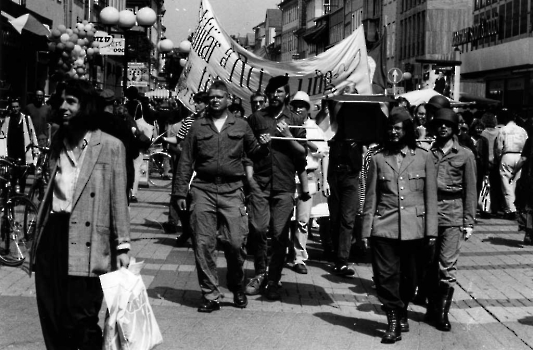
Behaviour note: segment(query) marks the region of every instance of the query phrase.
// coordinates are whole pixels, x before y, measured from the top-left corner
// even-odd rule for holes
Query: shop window
[[[528,12],[528,0],[521,0],[520,19],[520,34],[522,34],[527,33],[527,29],[528,25],[527,20],[528,20],[527,16]]]

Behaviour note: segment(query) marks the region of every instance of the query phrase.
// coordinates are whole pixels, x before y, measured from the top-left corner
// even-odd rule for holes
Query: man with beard
[[[267,156],[270,136],[260,135],[260,147],[249,125],[244,119],[235,117],[228,109],[230,101],[228,89],[223,81],[215,80],[208,90],[209,108],[203,117],[195,121],[183,143],[183,148],[176,176],[173,197],[177,199],[177,206],[181,211],[190,210],[190,221],[194,239],[194,250],[199,282],[203,297],[197,312],[209,313],[220,309],[220,293],[216,259],[217,239],[223,247],[227,263],[227,276],[228,289],[233,292],[235,307],[245,308],[248,302],[243,290],[244,284],[244,273],[243,266],[245,257],[244,246],[248,232],[248,223],[243,190],[244,168],[242,158],[244,153],[252,159]],[[192,181],[189,192],[189,183],[194,170],[197,174]],[[189,208],[186,198],[190,195],[191,201]]]
[[[470,237],[473,232],[473,228],[476,209],[476,177],[475,158],[472,152],[459,144],[457,137],[459,130],[459,117],[452,109],[442,108],[435,113],[432,123],[433,128],[436,133],[436,140],[430,150],[436,168],[438,188],[438,234],[435,258],[429,269],[427,279],[429,294],[429,302],[427,308],[427,320],[435,323],[437,329],[444,331],[450,331],[451,325],[448,319],[448,313],[451,305],[456,277],[457,263],[462,242]]]
[[[370,160],[363,216],[362,235],[365,246],[371,243],[373,273],[378,297],[387,316],[388,327],[382,339],[382,343],[392,343],[401,340],[401,333],[409,330],[407,315],[408,304],[414,295],[417,283],[417,270],[421,252],[426,244],[434,244],[437,233],[437,188],[434,164],[428,151],[417,146],[413,122],[405,109],[398,107],[392,110],[386,129],[384,146],[373,154]]]
[[[248,179],[251,191],[251,198],[249,207],[251,222],[253,229],[250,243],[254,250],[254,257],[255,277],[251,279],[246,288],[246,294],[251,295],[258,295],[266,279],[266,297],[271,300],[280,300],[279,284],[289,241],[289,229],[290,219],[294,204],[294,194],[296,190],[295,175],[305,170],[306,160],[306,152],[305,141],[274,139],[271,144],[271,150],[270,155],[254,163],[253,177]],[[303,125],[302,117],[290,111],[287,106],[290,94],[287,76],[278,76],[270,79],[265,90],[269,103],[268,107],[258,110],[247,119],[253,131],[258,138],[268,134],[280,138],[296,138],[305,139],[306,135],[305,128],[289,128],[289,126]],[[267,231],[272,236],[272,254],[267,275]]]
[[[34,102],[29,104],[24,108],[23,113],[30,116],[32,121],[35,128],[35,133],[38,139],[43,134],[47,137],[48,143],[51,137],[50,130],[48,123],[49,123],[52,111],[51,106],[44,104],[44,92],[41,90],[37,90],[35,93]]]

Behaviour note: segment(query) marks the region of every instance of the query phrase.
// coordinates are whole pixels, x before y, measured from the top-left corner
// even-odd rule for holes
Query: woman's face
[[[426,114],[426,110],[424,106],[422,106],[417,109],[417,111],[415,117],[418,123],[418,124],[423,126],[425,125],[427,121]]]

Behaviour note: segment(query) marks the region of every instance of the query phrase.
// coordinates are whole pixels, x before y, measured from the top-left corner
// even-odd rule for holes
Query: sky
[[[230,35],[244,36],[247,33],[253,33],[253,27],[264,21],[267,9],[274,8],[283,0],[208,0],[213,8],[213,12],[220,22],[221,27]],[[166,11],[163,22],[166,27],[166,37],[171,40],[177,45],[188,37],[189,33],[195,29],[197,24],[200,0],[165,0],[164,4]]]

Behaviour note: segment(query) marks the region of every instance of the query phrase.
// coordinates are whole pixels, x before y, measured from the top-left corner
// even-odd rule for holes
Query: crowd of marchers
[[[86,81],[70,81],[59,84],[56,93],[45,102],[42,91],[36,91],[34,102],[23,108],[17,98],[10,99],[7,114],[1,118],[0,154],[32,163],[39,151],[48,151],[51,179],[40,208],[30,264],[36,275],[37,305],[47,348],[101,348],[102,334],[97,322],[103,296],[97,276],[129,264],[130,237],[128,204],[136,201],[143,154],[155,143],[160,143],[173,156],[167,170],[172,179],[169,219],[163,224],[167,233],[181,232],[175,245],[192,245],[202,297],[197,311],[209,313],[220,309],[221,296],[215,253],[218,247],[224,251],[227,262],[227,284],[237,308],[246,308],[249,296],[260,294],[271,300],[282,300],[283,269],[288,268],[299,274],[307,274],[307,243],[317,227],[325,261],[333,262],[332,273],[341,276],[356,275],[350,255],[356,245],[358,254],[370,254],[376,292],[388,319],[382,343],[395,343],[409,330],[408,305],[414,303],[426,306],[426,320],[442,332],[451,330],[448,314],[453,298],[461,247],[474,231],[482,187],[490,185],[490,207],[484,206],[479,215],[487,219],[497,216],[517,221],[527,244],[531,244],[533,222],[531,196],[531,144],[527,136],[533,126],[530,120],[523,120],[504,108],[487,110],[456,112],[445,97],[438,95],[413,108],[403,99],[382,105],[381,111],[387,118],[377,143],[365,144],[350,138],[340,119],[334,138],[328,139],[315,120],[318,113],[332,113],[324,108],[317,113],[306,91],[291,92],[285,75],[271,78],[265,89],[249,96],[253,112],[246,116],[241,100],[232,96],[232,86],[216,79],[207,90],[194,95],[195,113],[191,113],[179,102],[161,108],[133,88],[127,88],[125,99],[117,98],[112,90],[97,91]],[[248,255],[254,261],[254,275],[246,276],[243,266]],[[16,179],[24,191],[24,178]]]

